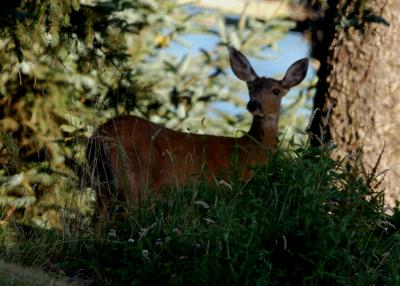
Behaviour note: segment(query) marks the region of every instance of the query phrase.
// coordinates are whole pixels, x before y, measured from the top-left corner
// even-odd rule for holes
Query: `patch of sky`
[[[273,49],[269,48],[265,49],[261,56],[265,59],[259,59],[252,57],[248,57],[258,75],[277,78],[282,78],[290,65],[297,60],[305,57],[309,57],[310,51],[310,46],[301,33],[293,32],[289,32],[287,36],[278,42],[277,49]],[[191,55],[195,55],[201,51],[199,49],[210,50],[219,43],[219,39],[216,35],[208,34],[189,34],[183,36],[181,39],[184,44],[174,42],[166,51],[180,59],[187,54]],[[215,102],[213,108],[236,115],[245,112],[245,106],[241,107],[235,106],[228,102]],[[283,105],[290,103],[288,98],[299,93],[300,88],[293,88],[283,100]],[[316,71],[310,66],[305,80],[310,80],[314,78]],[[240,95],[247,99],[248,94],[244,92]],[[227,71],[234,79],[235,77],[229,68]],[[305,114],[310,112],[304,108],[301,112]],[[208,114],[213,118],[217,114]],[[267,58],[272,60],[265,60]]]

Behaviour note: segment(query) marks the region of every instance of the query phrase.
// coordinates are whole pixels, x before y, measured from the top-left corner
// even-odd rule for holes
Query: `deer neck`
[[[253,117],[253,121],[249,132],[248,133],[252,138],[260,142],[266,149],[271,150],[275,148],[277,141],[277,137],[279,118],[279,113],[274,114],[269,114],[262,118],[258,117]]]

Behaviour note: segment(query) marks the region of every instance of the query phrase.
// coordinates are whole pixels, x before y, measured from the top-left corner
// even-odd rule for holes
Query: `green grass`
[[[328,152],[315,149],[294,148],[289,152],[280,152],[272,157],[269,164],[256,170],[256,176],[246,185],[236,181],[209,185],[200,182],[179,191],[171,190],[142,207],[127,208],[104,223],[101,234],[94,235],[93,227],[77,223],[65,225],[64,231],[34,229],[11,224],[2,230],[3,242],[0,249],[5,259],[26,265],[41,265],[51,270],[58,269],[68,276],[76,276],[93,281],[97,285],[332,285],[400,285],[400,212],[395,208],[393,217],[383,213],[383,194],[372,190],[372,179],[362,179],[360,161],[355,159],[344,167],[330,158]]]
[[[35,286],[47,286],[51,285],[55,286],[80,285],[80,284],[68,283],[62,280],[58,280],[54,277],[52,277],[46,273],[38,269],[30,268],[23,267],[18,265],[8,263],[4,261],[0,260],[0,285],[5,286],[24,286],[28,285]]]

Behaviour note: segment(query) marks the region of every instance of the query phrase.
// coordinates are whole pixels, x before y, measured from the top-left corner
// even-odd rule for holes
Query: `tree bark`
[[[400,140],[399,136],[400,122],[400,47],[400,0],[364,0],[352,1],[338,0],[330,2],[332,8],[336,10],[335,16],[330,18],[330,26],[333,37],[325,36],[327,47],[326,57],[321,60],[322,69],[314,105],[321,110],[315,117],[310,131],[317,135],[312,139],[313,146],[331,140],[338,146],[338,155],[342,157],[358,148],[362,148],[362,156],[366,169],[371,172],[380,155],[384,148],[378,171],[388,170],[384,183],[387,203],[393,204],[394,200],[400,200]],[[383,18],[390,24],[372,22],[365,22],[366,18],[379,21]],[[367,5],[361,9],[355,6],[361,3]],[[357,20],[363,18],[364,24],[359,26]],[[345,27],[351,22],[355,26]],[[338,5],[333,6],[333,2]]]

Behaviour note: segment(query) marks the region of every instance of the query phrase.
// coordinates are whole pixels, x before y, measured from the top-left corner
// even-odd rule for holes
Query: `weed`
[[[245,185],[236,181],[211,184],[200,182],[194,185],[168,190],[159,197],[151,199],[143,207],[125,207],[125,212],[112,215],[109,221],[104,222],[101,234],[94,235],[90,229],[67,232],[20,228],[14,233],[15,243],[8,247],[3,243],[0,249],[7,259],[27,265],[39,265],[59,269],[71,276],[78,272],[98,284],[113,285],[240,285],[400,285],[400,259],[399,208],[394,208],[394,214],[390,216],[384,213],[383,193],[373,191],[363,177],[359,159],[355,159],[345,167],[330,158],[330,151],[295,146],[289,151],[279,151],[271,157],[269,164],[257,168],[255,177]]]

